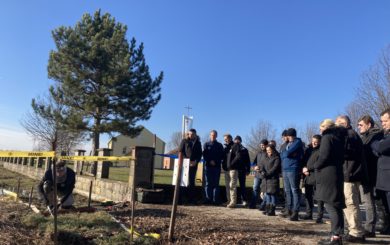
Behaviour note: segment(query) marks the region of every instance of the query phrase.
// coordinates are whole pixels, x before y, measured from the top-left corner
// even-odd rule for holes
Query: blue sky
[[[268,120],[279,130],[288,125],[304,126],[308,122],[318,122],[325,118],[332,118],[342,111],[353,98],[355,89],[359,86],[361,73],[375,63],[380,53],[390,42],[390,1],[286,1],[235,1],[227,0],[204,1],[44,1],[14,1],[0,2],[0,83],[2,92],[0,98],[0,149],[31,150],[31,141],[24,133],[19,121],[30,108],[31,99],[46,92],[52,81],[47,78],[47,66],[49,51],[54,48],[51,31],[60,26],[74,26],[84,13],[93,13],[100,8],[103,13],[108,12],[120,22],[128,26],[127,38],[135,37],[137,41],[144,43],[146,59],[154,76],[164,70],[165,77],[162,86],[162,99],[153,112],[151,119],[142,124],[168,142],[173,131],[180,131],[182,114],[186,113],[185,106],[189,105],[193,108],[194,126],[202,137],[211,129],[217,129],[221,134],[227,132],[247,136],[251,128],[260,120]],[[107,141],[107,136],[102,136],[102,148]]]

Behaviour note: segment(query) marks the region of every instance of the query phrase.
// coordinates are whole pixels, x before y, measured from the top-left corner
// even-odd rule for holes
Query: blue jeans
[[[258,201],[260,192],[260,187],[262,180],[262,179],[258,177],[254,177],[253,190],[252,197],[251,201],[250,206],[255,207]]]
[[[276,206],[276,195],[274,194],[267,194],[265,195],[266,203],[266,204]]]
[[[286,207],[290,210],[295,212],[299,212],[300,204],[300,187],[299,189],[300,174],[296,171],[292,171],[294,172],[283,172],[284,190],[286,194]]]
[[[219,203],[219,181],[220,179],[221,167],[207,167],[207,165],[204,169],[205,173],[204,174],[206,183],[205,188],[206,200],[210,202]]]
[[[265,193],[264,192],[263,199],[260,205],[260,209],[264,208],[267,204],[267,199],[268,199],[267,195],[269,194]]]

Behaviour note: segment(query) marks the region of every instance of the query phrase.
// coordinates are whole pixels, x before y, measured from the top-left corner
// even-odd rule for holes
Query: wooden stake
[[[131,229],[130,240],[130,244],[134,243],[133,242],[134,228],[134,221],[135,203],[135,164],[136,164],[135,160],[132,160],[130,163],[130,169],[133,169],[133,179],[131,187]]]
[[[91,197],[92,193],[93,181],[90,181],[89,195],[88,202],[88,209],[90,209],[91,205]]]
[[[53,214],[54,218],[54,235],[53,240],[54,238],[54,244],[56,245],[58,244],[57,229],[57,191],[57,187],[56,168],[56,160],[54,157],[53,162],[52,170],[53,184],[53,200],[54,210]]]
[[[21,180],[19,176],[18,180],[16,194],[16,199],[17,201],[19,197],[20,185]]]
[[[30,191],[29,198],[29,208],[31,208],[32,200],[33,192],[33,188],[35,187],[32,186]]]
[[[180,190],[181,176],[183,161],[183,156],[181,152],[179,152],[179,156],[178,167],[177,176],[174,194],[173,204],[172,208],[170,221],[169,234],[168,238],[170,242],[173,242],[173,239],[175,224],[176,217],[177,205],[179,197]]]

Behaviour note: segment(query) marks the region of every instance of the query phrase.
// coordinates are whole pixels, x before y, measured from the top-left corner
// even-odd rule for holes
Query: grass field
[[[155,169],[154,176],[154,183],[159,184],[168,184],[168,185],[172,184],[172,182],[173,170],[165,170]],[[128,181],[129,172],[129,168],[121,167],[110,167],[109,179],[114,180],[126,182]],[[246,181],[246,186],[249,187],[253,185],[253,176],[247,176]],[[225,186],[225,179],[224,174],[221,174],[220,181],[220,186]],[[197,180],[196,185],[201,186],[201,182]]]

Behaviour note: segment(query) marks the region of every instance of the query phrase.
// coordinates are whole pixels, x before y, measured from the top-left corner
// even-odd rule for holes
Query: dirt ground
[[[325,218],[326,224],[316,224],[314,220],[294,222],[276,216],[272,217],[263,215],[260,211],[241,207],[232,209],[221,206],[178,206],[174,237],[174,244],[275,244],[306,245],[317,244],[318,240],[328,237],[330,228],[329,219]],[[4,202],[0,201],[0,245],[18,244],[51,244],[50,239],[46,237],[39,237],[39,232],[24,227],[21,223],[21,218],[31,211],[23,205],[10,202]],[[136,203],[134,224],[136,232],[143,234],[148,233],[157,233],[161,235],[161,240],[140,244],[169,244],[168,235],[171,207],[170,205],[161,205]],[[129,228],[131,211],[129,206],[115,208],[105,207],[110,210],[115,209],[109,212]],[[390,244],[390,236],[382,236],[377,233],[377,237],[368,239],[365,244]]]
[[[293,222],[277,216],[268,216],[264,215],[257,209],[240,208],[230,209],[221,206],[217,207],[213,206],[179,206],[175,232],[175,244],[270,244],[309,245],[316,244],[321,239],[329,237],[330,225],[330,221],[326,215],[325,224],[316,224],[314,220]],[[155,205],[138,203],[136,207],[135,216],[135,230],[141,233],[148,233],[153,232],[161,234],[162,239],[159,244],[168,244],[168,234],[171,206],[167,205]],[[377,233],[377,238],[368,238],[365,244],[390,244],[390,236],[385,236]],[[116,217],[126,224],[130,225],[130,210],[121,210],[114,213]]]
[[[225,207],[203,206],[179,206],[175,232],[175,243],[180,244],[289,244],[293,245],[298,244],[316,244],[318,240],[327,236],[329,228],[329,224],[317,224],[313,221],[306,221],[292,222],[276,216],[272,217],[263,215],[259,210],[253,210],[245,208],[241,208],[229,209]],[[137,204],[135,215],[135,230],[141,233],[145,233],[154,232],[162,235],[161,245],[168,243],[168,234],[171,206],[163,205]],[[123,222],[130,225],[130,210],[116,211],[115,216]]]
[[[328,225],[318,225],[313,222],[306,222],[302,221],[294,223],[278,217],[269,217],[262,215],[260,211],[241,208],[232,209],[228,209],[224,207],[200,206],[178,206],[175,234],[175,244],[288,244],[315,244],[318,239],[327,235]],[[0,244],[50,244],[50,239],[39,237],[38,232],[24,227],[20,225],[20,219],[30,211],[24,205],[7,202],[0,202]],[[162,239],[156,244],[168,244],[168,234],[171,206],[167,205],[157,205],[137,203],[134,222],[136,231],[142,234],[147,233],[159,233]],[[130,227],[130,211],[128,207],[112,212],[115,217],[121,221],[128,227]]]
[[[0,245],[37,244],[39,244],[40,238],[36,231],[29,229],[25,227],[21,226],[21,218],[25,215],[31,212],[31,210],[28,210],[24,205],[11,202],[6,202],[2,200],[2,197],[0,197]]]
[[[293,222],[276,216],[272,217],[263,215],[259,210],[241,207],[230,209],[223,206],[209,206],[200,205],[196,206],[178,206],[174,239],[174,244],[285,244],[294,245],[299,244],[306,245],[317,244],[318,240],[329,237],[330,225],[329,218],[325,215],[326,224],[316,224],[314,220]],[[0,245],[11,244],[52,244],[45,238],[39,237],[37,232],[23,227],[20,222],[20,218],[30,212],[24,205],[0,201]],[[161,235],[161,239],[154,243],[161,244],[168,244],[168,234],[171,209],[171,205],[144,204],[136,202],[136,206],[134,223],[136,231],[142,234],[147,233],[157,233]],[[128,227],[130,227],[130,208],[128,203],[123,208],[117,205],[110,207],[103,206],[99,203],[91,203],[98,210],[103,210],[109,212]],[[390,244],[390,236],[384,236],[377,233],[377,237],[368,239],[365,244]],[[75,207],[83,207],[87,206],[87,198],[75,195]],[[40,204],[35,193],[33,203],[42,211],[46,209]],[[6,178],[16,178],[5,173],[0,176],[0,182]],[[25,193],[28,194],[28,187],[33,184],[28,182]],[[22,200],[28,201],[27,195],[23,195]],[[277,209],[277,214],[281,211]]]

